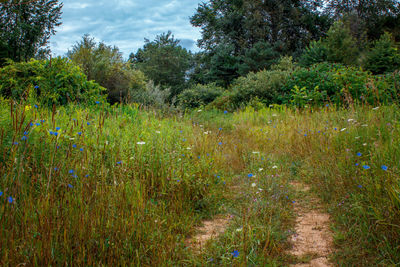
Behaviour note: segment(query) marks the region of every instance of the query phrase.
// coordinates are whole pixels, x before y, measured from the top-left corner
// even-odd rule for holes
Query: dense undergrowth
[[[399,264],[400,216],[400,178],[399,110],[397,106],[334,108],[294,110],[282,107],[254,109],[250,107],[234,113],[211,110],[164,117],[152,110],[140,110],[136,105],[113,107],[98,105],[88,107],[70,106],[48,109],[22,104],[18,106],[2,99],[0,109],[0,263],[7,265],[29,264],[36,265],[62,265],[66,264],[89,265],[237,265],[241,264],[254,265],[266,264],[280,266],[294,261],[285,253],[293,225],[292,202],[297,200],[286,182],[296,179],[308,182],[327,204],[327,208],[332,213],[336,249],[332,260],[340,265],[382,265]],[[184,242],[193,232],[193,226],[218,213],[229,213],[232,218],[228,229],[223,236],[210,242],[203,253],[193,253]]]

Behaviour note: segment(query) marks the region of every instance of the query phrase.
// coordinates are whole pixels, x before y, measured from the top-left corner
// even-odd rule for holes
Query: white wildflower
[[[263,168],[259,168],[258,171],[260,172],[264,170]]]
[[[255,187],[256,185],[256,183],[252,183],[252,185],[250,186]]]
[[[275,166],[272,167],[272,169],[277,169],[279,167],[275,165]]]
[[[342,132],[346,130],[348,128],[344,128],[340,130]]]
[[[142,145],[147,144],[145,142],[141,141],[136,143],[139,145]]]

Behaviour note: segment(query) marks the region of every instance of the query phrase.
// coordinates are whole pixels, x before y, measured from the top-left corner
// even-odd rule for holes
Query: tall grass
[[[399,163],[400,159],[399,108],[395,106],[375,108],[369,107],[355,107],[347,110],[328,107],[318,110],[294,110],[283,107],[263,108],[256,111],[250,107],[234,113],[214,111],[194,111],[190,114],[162,117],[152,112],[140,110],[136,105],[109,108],[101,105],[83,108],[76,106],[61,107],[50,110],[22,104],[17,105],[1,100],[0,106],[0,263],[7,265],[27,264],[32,265],[206,265],[259,264],[282,265],[288,257],[284,254],[293,221],[290,203],[295,200],[287,184],[288,180],[297,179],[308,182],[327,204],[329,211],[333,214],[336,250],[334,260],[343,265],[400,264],[400,195]],[[202,218],[209,217],[218,213],[228,213],[233,215],[229,230],[201,255],[193,254],[184,244]],[[230,254],[234,249],[241,252],[237,259]]]

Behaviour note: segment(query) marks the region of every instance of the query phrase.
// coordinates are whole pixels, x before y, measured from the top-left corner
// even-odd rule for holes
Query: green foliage
[[[214,84],[210,84],[204,85],[198,84],[188,89],[183,91],[178,97],[178,104],[184,109],[197,108],[195,107],[204,106],[214,101],[217,97],[221,96],[223,92],[223,88],[219,87]]]
[[[290,99],[291,104],[292,104],[297,107],[302,108],[309,106],[309,105],[314,106],[320,106],[326,98],[325,94],[327,93],[325,92],[320,92],[318,86],[316,86],[313,90],[309,90],[305,87],[300,88],[296,85],[291,91],[291,101]]]
[[[48,39],[55,34],[55,27],[61,25],[60,21],[61,17],[63,4],[56,0],[23,1],[5,0],[0,2],[0,46],[2,53],[0,55],[0,67],[2,58],[9,58],[15,61],[26,61],[33,57],[37,56],[42,57],[49,54]]]
[[[398,88],[393,80],[382,77],[375,76],[368,72],[356,67],[350,67],[337,64],[325,63],[319,63],[307,69],[303,68],[296,69],[288,80],[285,91],[292,90],[296,85],[298,89],[307,88],[307,95],[313,94],[312,90],[318,87],[322,98],[318,98],[322,102],[333,102],[339,105],[348,105],[357,102],[366,102],[371,104],[386,103],[392,103],[397,101],[397,96]],[[311,99],[317,99],[314,97],[308,97]],[[289,103],[287,98],[285,103]]]
[[[159,85],[155,85],[153,81],[149,81],[146,85],[146,86],[145,90],[138,90],[134,91],[132,95],[130,97],[131,102],[138,103],[148,107],[153,107],[162,110],[169,110],[173,107],[168,104],[168,100],[170,95],[169,89],[166,89],[162,90]]]
[[[167,32],[157,36],[154,41],[145,40],[145,44],[143,48],[139,49],[135,54],[131,53],[129,61],[157,85],[160,85],[162,89],[170,88],[170,95],[169,99],[170,101],[184,89],[186,82],[186,73],[191,66],[192,55],[186,49],[179,45],[180,41],[175,39],[171,32]]]
[[[393,72],[395,70],[399,69],[400,65],[400,53],[398,50],[398,48],[392,38],[391,34],[387,32],[381,36],[379,40],[375,41],[372,47],[368,53],[366,59],[366,61],[364,65],[365,69],[369,70],[375,74],[381,74],[389,72]]]
[[[117,47],[108,46],[103,43],[96,44],[93,37],[92,39],[89,35],[84,35],[81,41],[76,44],[66,55],[74,62],[81,66],[82,69],[87,76],[89,80],[94,80],[107,89],[109,103],[123,102],[128,103],[132,101],[131,97],[139,92],[146,90],[146,76],[140,71],[132,68],[130,64],[124,61],[121,53]]]
[[[105,89],[92,81],[88,81],[85,75],[78,66],[69,61],[65,58],[58,57],[51,60],[31,60],[27,62],[23,62],[17,63],[10,60],[6,66],[0,69],[0,95],[20,101],[21,100],[30,98],[31,100],[46,106],[59,105],[64,105],[71,102],[76,102],[93,104],[96,101],[102,101],[103,97],[101,95]]]
[[[301,56],[299,60],[299,64],[304,67],[308,67],[314,64],[323,62],[327,61],[327,57],[328,51],[326,45],[320,40],[318,41],[312,41]]]
[[[337,63],[343,63],[349,65],[355,65],[357,62],[359,51],[356,41],[351,34],[350,29],[341,21],[336,21],[329,30],[327,34],[326,38],[323,39],[323,43],[326,47],[327,51],[327,61]]]

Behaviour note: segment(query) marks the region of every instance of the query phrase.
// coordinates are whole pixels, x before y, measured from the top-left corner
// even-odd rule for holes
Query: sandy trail
[[[328,257],[332,250],[333,239],[331,231],[329,229],[330,218],[327,213],[323,212],[319,204],[320,200],[313,197],[308,197],[303,200],[305,201],[296,202],[294,206],[295,211],[298,215],[296,222],[295,233],[292,237],[293,248],[288,252],[291,254],[303,259],[309,256],[312,260],[310,262],[292,265],[292,266],[305,267],[309,266],[312,267],[319,267],[334,266],[328,261]],[[299,183],[290,183],[295,187],[297,191],[305,192],[309,191],[309,187]]]

